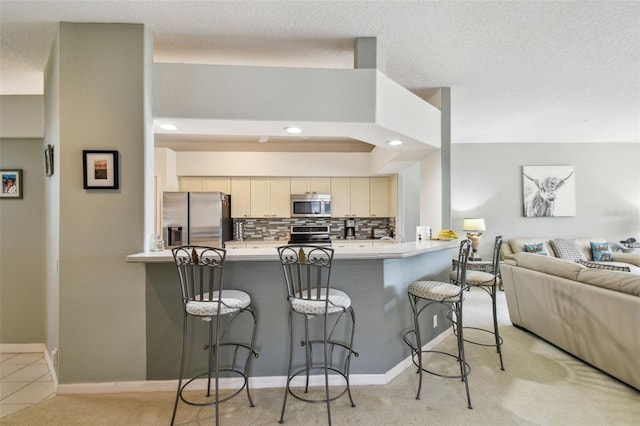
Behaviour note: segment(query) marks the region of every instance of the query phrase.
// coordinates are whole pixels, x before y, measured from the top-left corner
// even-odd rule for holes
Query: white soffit
[[[385,148],[389,139],[401,139],[405,143],[392,149],[397,152],[408,151],[413,152],[440,148],[440,111],[436,108],[391,80],[377,69],[320,69],[232,66],[190,64],[156,63],[154,67],[154,130],[156,134],[175,135],[212,135],[281,137],[286,135],[284,128],[294,125],[302,128],[304,137],[322,137],[351,138]],[[179,128],[174,131],[162,130],[159,125],[170,122]]]

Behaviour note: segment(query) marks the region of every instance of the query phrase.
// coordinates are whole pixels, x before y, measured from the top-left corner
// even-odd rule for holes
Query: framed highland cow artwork
[[[523,213],[525,217],[550,217],[575,216],[576,212],[575,179],[574,166],[523,166],[522,171],[523,193]]]

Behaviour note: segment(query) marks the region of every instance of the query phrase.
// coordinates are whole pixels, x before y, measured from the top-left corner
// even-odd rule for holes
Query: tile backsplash
[[[271,219],[252,219],[233,219],[234,226],[237,223],[243,223],[243,239],[289,240],[290,232],[291,225],[329,225],[332,238],[344,238],[345,219],[330,218],[324,219],[277,218]],[[371,238],[373,233],[372,228],[386,229],[387,235],[393,235],[395,224],[395,218],[356,218],[356,239],[362,239]]]

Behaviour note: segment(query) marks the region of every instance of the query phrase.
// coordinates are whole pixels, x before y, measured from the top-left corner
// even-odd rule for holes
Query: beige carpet
[[[470,386],[473,409],[467,410],[463,383],[455,379],[443,379],[426,374],[421,400],[415,400],[418,379],[414,368],[409,368],[386,386],[354,386],[351,390],[357,407],[351,408],[345,396],[332,404],[333,423],[337,425],[589,425],[640,425],[640,392],[587,365],[530,334],[513,327],[509,321],[502,291],[500,295],[500,321],[504,344],[505,372],[499,369],[498,357],[494,349],[468,344],[466,348],[468,361],[471,366]],[[170,423],[174,392],[58,396],[2,419],[2,425],[161,425]],[[221,424],[226,425],[277,425],[284,393],[282,389],[255,389],[252,393],[256,407],[250,408],[244,393],[221,405]],[[323,425],[327,423],[325,405],[309,404],[289,397],[284,424],[297,425]],[[470,293],[466,302],[466,324],[490,324],[491,320],[488,295],[478,290]],[[197,408],[181,404],[178,410],[177,424],[186,425],[214,424],[214,407]],[[456,347],[451,336],[438,348],[451,350]]]

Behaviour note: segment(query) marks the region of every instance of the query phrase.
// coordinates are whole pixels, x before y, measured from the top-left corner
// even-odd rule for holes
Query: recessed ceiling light
[[[391,140],[387,142],[389,145],[394,146],[402,145],[403,141],[395,139],[396,140]]]
[[[161,126],[159,127],[164,130],[173,131],[177,130],[177,126],[176,126],[173,124],[167,123],[159,125]]]
[[[298,134],[302,132],[302,129],[298,127],[292,126],[285,128],[285,131],[291,134]]]

